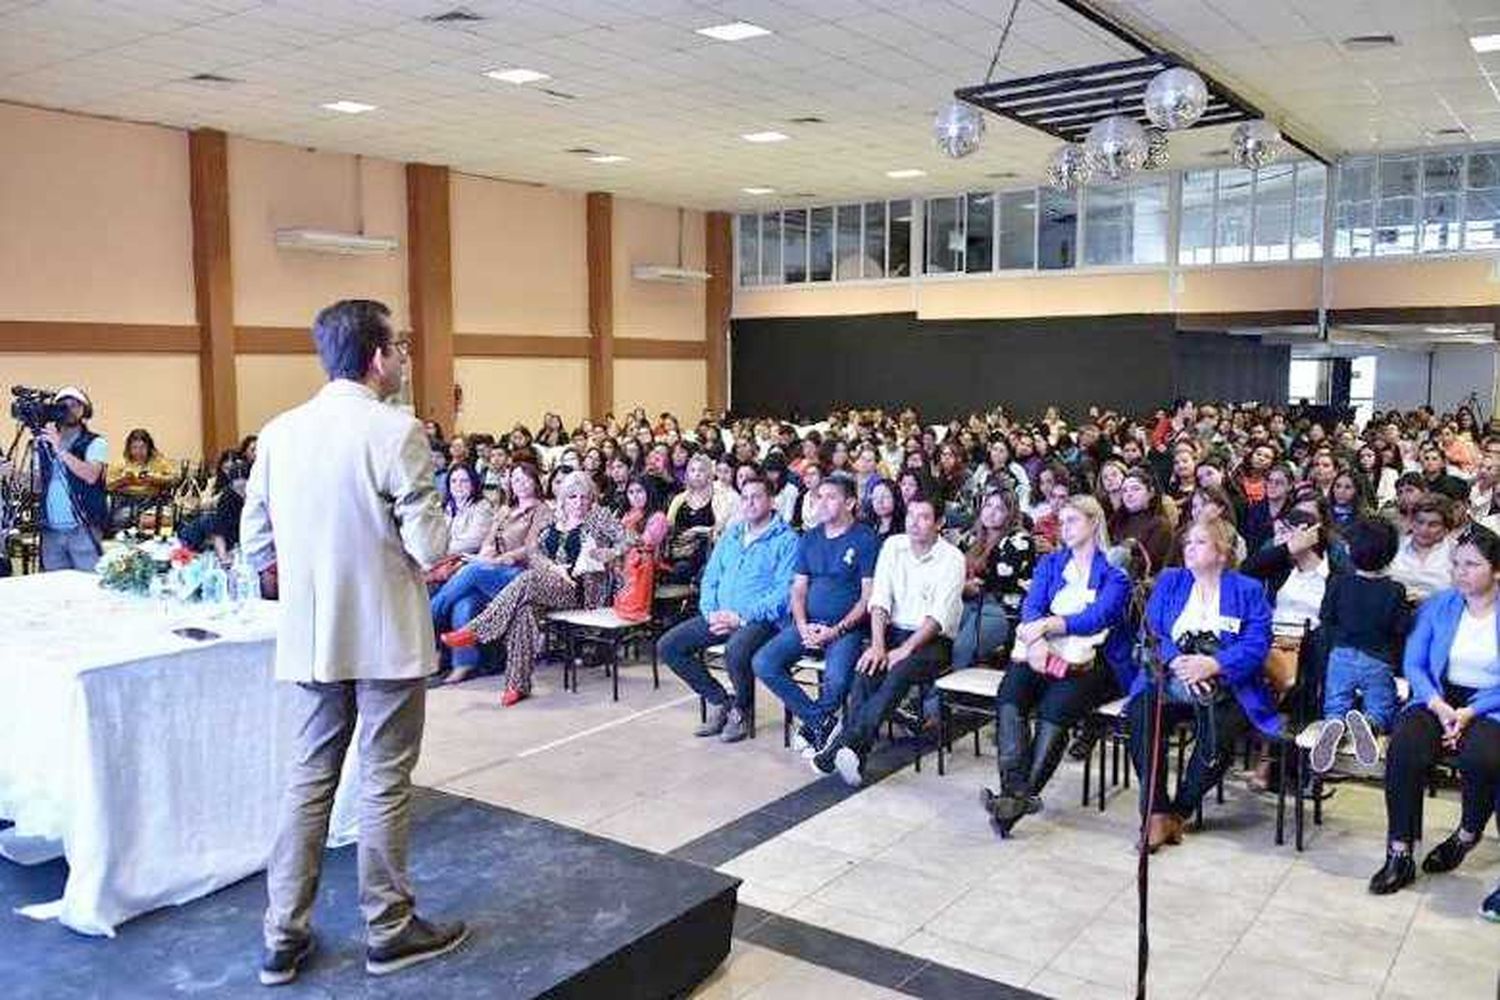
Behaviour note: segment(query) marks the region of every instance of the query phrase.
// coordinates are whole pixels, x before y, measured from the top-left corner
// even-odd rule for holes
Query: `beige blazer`
[[[281,610],[276,657],[276,677],[288,681],[398,680],[425,677],[436,669],[435,642],[423,571],[441,560],[448,550],[448,529],[436,490],[432,458],[422,426],[413,416],[379,402],[372,390],[349,380],[334,380],[309,401],[278,416],[263,429],[247,487],[241,525],[242,547],[256,570],[277,564]]]

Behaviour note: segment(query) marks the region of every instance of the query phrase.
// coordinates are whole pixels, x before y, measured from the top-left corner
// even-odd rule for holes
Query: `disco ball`
[[[1147,170],[1157,170],[1165,168],[1170,160],[1170,151],[1167,133],[1159,128],[1147,128],[1146,132],[1148,140],[1148,153],[1142,169]]]
[[[1149,151],[1149,142],[1144,129],[1133,119],[1120,115],[1113,115],[1096,123],[1090,130],[1084,143],[1085,154],[1093,173],[1107,176],[1110,180],[1119,181],[1140,170],[1146,161]]]
[[[1231,158],[1236,165],[1250,169],[1258,169],[1274,161],[1280,153],[1283,141],[1280,131],[1267,120],[1259,119],[1240,123],[1232,132],[1229,143]]]
[[[1057,191],[1071,192],[1086,185],[1093,173],[1082,146],[1076,143],[1066,143],[1055,150],[1050,156],[1045,169],[1046,182]]]
[[[983,114],[976,108],[959,100],[943,105],[936,115],[933,126],[934,139],[938,148],[946,155],[955,159],[967,156],[978,148],[983,137],[985,128]]]
[[[1209,101],[1209,94],[1205,83],[1199,73],[1181,66],[1166,69],[1151,79],[1145,92],[1144,105],[1147,118],[1160,129],[1168,131],[1185,129],[1193,126],[1205,112]]]

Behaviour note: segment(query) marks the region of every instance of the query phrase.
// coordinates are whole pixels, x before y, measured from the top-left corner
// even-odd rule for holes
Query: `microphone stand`
[[[1151,759],[1148,773],[1141,776],[1145,784],[1144,805],[1138,842],[1137,887],[1138,906],[1137,976],[1135,998],[1145,1000],[1149,955],[1149,856],[1148,839],[1150,821],[1154,812],[1156,794],[1163,758],[1163,728],[1166,693],[1166,672],[1158,651],[1157,642],[1143,613],[1138,633],[1139,639],[1138,655],[1145,669],[1150,672],[1152,694],[1155,699],[1150,732]]]

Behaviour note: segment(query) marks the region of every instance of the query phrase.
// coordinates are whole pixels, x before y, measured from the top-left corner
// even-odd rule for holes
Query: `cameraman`
[[[93,415],[92,405],[83,390],[68,385],[55,394],[54,401],[67,409],[60,423],[47,423],[37,436],[38,486],[44,492],[41,513],[41,564],[44,572],[72,569],[93,572],[100,555],[100,541],[106,528],[108,516],[105,477],[108,451],[106,438],[89,430],[85,421]]]

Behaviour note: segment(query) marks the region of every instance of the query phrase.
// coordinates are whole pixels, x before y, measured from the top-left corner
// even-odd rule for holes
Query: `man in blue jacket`
[[[773,510],[768,483],[758,475],[747,477],[741,486],[741,517],[717,543],[704,570],[700,588],[699,614],[672,627],[659,642],[660,654],[669,667],[709,704],[708,720],[694,732],[699,737],[717,736],[726,743],[745,739],[755,692],[752,659],[757,650],[776,633],[778,623],[786,614],[797,548],[797,536]],[[734,691],[733,699],[702,664],[703,649],[721,643],[725,646],[725,663]]]

